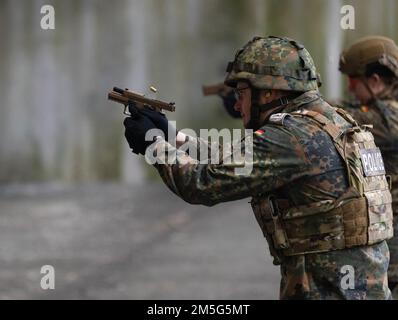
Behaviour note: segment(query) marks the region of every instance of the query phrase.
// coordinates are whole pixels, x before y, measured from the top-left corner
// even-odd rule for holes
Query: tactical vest
[[[303,254],[325,252],[358,246],[374,244],[393,237],[392,214],[390,185],[386,178],[383,161],[380,151],[376,146],[372,134],[368,130],[372,126],[364,125],[360,127],[352,117],[342,109],[335,108],[336,112],[353,125],[351,128],[345,129],[340,128],[325,116],[315,111],[301,110],[284,115],[307,118],[329,134],[336,148],[346,165],[349,181],[349,187],[337,200],[326,200],[294,207],[290,206],[288,199],[280,199],[272,195],[265,197],[254,197],[251,203],[257,220],[269,244],[271,253],[276,259],[276,264],[280,263],[282,257]]]

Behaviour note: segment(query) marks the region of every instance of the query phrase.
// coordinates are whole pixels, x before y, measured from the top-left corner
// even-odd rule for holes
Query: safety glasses
[[[244,90],[249,89],[249,86],[241,88],[235,88],[234,90],[234,94],[236,101],[240,100],[242,97]]]

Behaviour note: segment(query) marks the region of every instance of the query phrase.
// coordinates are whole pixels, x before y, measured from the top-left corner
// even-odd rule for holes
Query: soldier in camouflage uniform
[[[394,298],[398,300],[398,221],[397,217],[398,211],[398,48],[392,39],[379,36],[368,36],[360,39],[341,54],[339,70],[348,77],[349,89],[358,101],[352,103],[346,102],[341,103],[345,108],[360,124],[372,124],[376,144],[380,147],[388,175],[392,178],[392,192],[395,237],[388,242],[390,253],[390,264],[388,273],[389,283]]]
[[[150,141],[144,141],[144,133],[155,126],[163,131],[167,128],[167,118],[148,110],[139,119],[125,118],[125,135],[132,151],[143,154],[151,148],[164,163],[155,166],[166,185],[178,196],[190,203],[211,206],[217,203],[252,197],[251,204],[257,220],[268,242],[274,263],[281,266],[280,299],[391,299],[387,281],[387,271],[389,260],[389,251],[385,240],[392,237],[392,217],[391,198],[380,153],[374,144],[372,134],[362,128],[343,110],[334,108],[322,99],[318,90],[316,69],[309,53],[302,45],[291,39],[275,37],[255,37],[237,52],[234,61],[229,64],[225,83],[235,89],[237,96],[236,108],[241,112],[244,127],[256,130],[252,137],[252,171],[244,175],[235,174],[245,163],[240,161],[229,163],[222,161],[218,164],[199,162],[181,150],[173,148],[161,136],[148,148]],[[201,151],[206,142],[178,133],[176,140],[193,143]],[[174,164],[166,164],[171,153],[161,152],[167,147],[173,152]],[[242,153],[246,150],[244,143],[248,136],[241,141]],[[347,276],[352,277],[353,282],[346,282]]]

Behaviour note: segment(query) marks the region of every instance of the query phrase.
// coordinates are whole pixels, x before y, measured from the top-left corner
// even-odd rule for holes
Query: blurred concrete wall
[[[0,183],[35,181],[121,181],[135,182],[144,180],[143,165],[137,157],[131,156],[123,137],[121,107],[106,100],[107,90],[116,85],[143,92],[152,84],[159,88],[159,98],[176,102],[177,112],[169,117],[177,120],[181,127],[203,128],[240,126],[239,121],[233,122],[223,113],[218,98],[202,98],[200,85],[222,80],[227,61],[231,60],[236,50],[254,35],[281,35],[293,37],[302,42],[311,52],[324,80],[322,92],[332,99],[342,94],[341,78],[337,70],[338,54],[344,46],[358,37],[369,34],[380,34],[397,38],[395,18],[398,14],[398,7],[395,0],[370,0],[344,1],[344,4],[352,4],[356,11],[356,30],[341,30],[340,25],[342,0],[252,0],[248,1],[206,0],[121,0],[114,2],[102,0],[30,0],[0,0]],[[55,7],[55,30],[42,30],[40,26],[41,14],[40,9],[46,3]]]

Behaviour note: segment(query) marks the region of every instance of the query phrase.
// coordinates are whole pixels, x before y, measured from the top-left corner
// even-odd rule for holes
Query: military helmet
[[[386,67],[398,77],[398,47],[392,39],[381,36],[368,36],[360,39],[353,44],[347,49],[343,51],[340,57],[339,68],[341,72],[350,76],[364,76],[366,72],[366,65],[377,62]]]
[[[268,37],[255,37],[236,53],[234,61],[229,63],[227,69],[228,73],[225,80],[225,85],[235,88],[238,81],[248,81],[252,87],[259,89],[274,89],[292,91],[299,91],[303,92],[311,90],[317,90],[320,83],[320,78],[317,72],[312,58],[304,46],[293,40],[288,38],[270,36]]]

